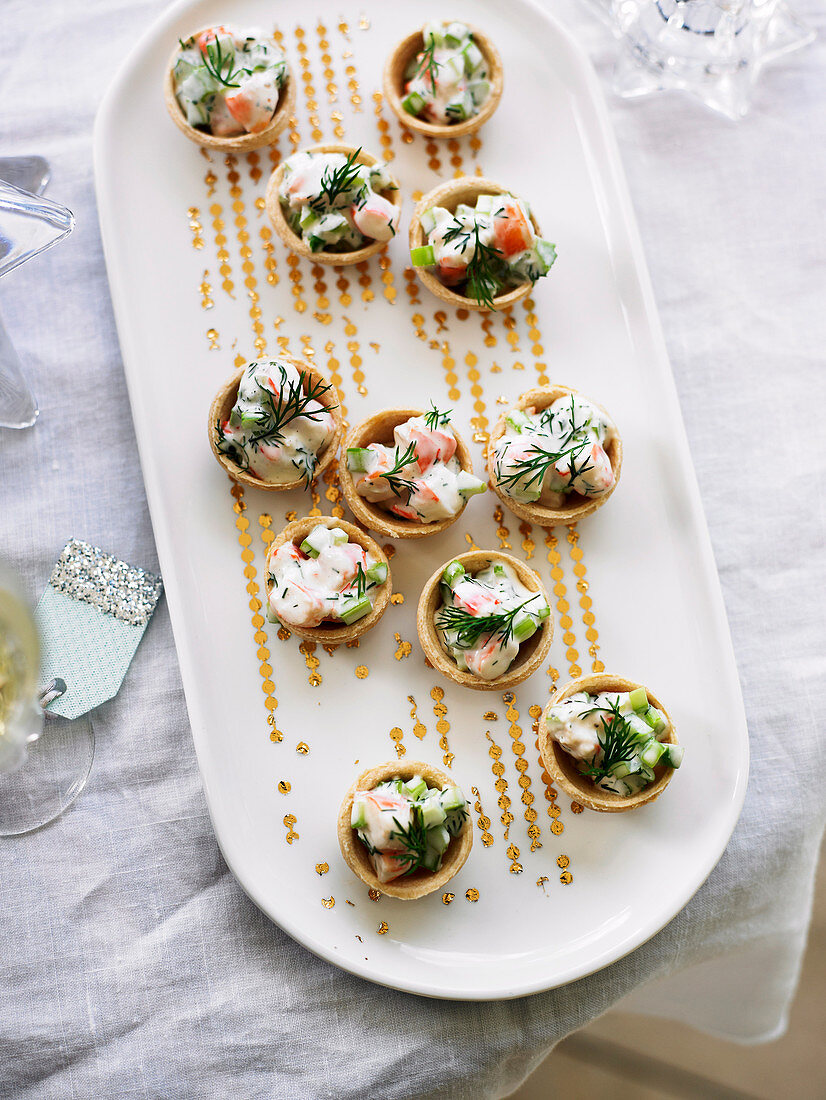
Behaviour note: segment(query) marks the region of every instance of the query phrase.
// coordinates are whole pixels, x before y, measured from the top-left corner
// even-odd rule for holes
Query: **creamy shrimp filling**
[[[637,793],[656,779],[655,766],[664,765],[676,768],[682,763],[683,749],[677,745],[665,743],[673,730],[665,713],[651,705],[645,688],[639,687],[630,692],[578,693],[558,703],[549,705],[545,713],[545,722],[550,736],[570,755],[579,762],[580,771],[591,778],[597,788],[625,796]]]
[[[494,452],[494,474],[497,485],[504,494],[519,502],[535,502],[550,507],[561,507],[570,493],[585,497],[596,497],[608,492],[614,485],[616,479],[606,447],[617,437],[616,428],[608,415],[589,401],[574,393],[559,398],[540,412],[532,407],[525,410],[514,409],[507,415],[505,434],[497,441]]]
[[[463,23],[429,22],[422,29],[423,50],[414,57],[405,74],[403,108],[408,113],[432,123],[444,125],[455,124],[476,116],[491,94],[491,87],[487,63],[469,28]]]
[[[493,680],[507,672],[519,652],[520,646],[536,633],[551,611],[541,593],[531,592],[520,580],[511,566],[497,560],[473,575],[467,573],[460,562],[454,560],[444,569],[440,583],[442,603],[435,613],[434,622],[441,644],[460,669],[485,680]]]
[[[413,266],[433,268],[440,281],[447,287],[453,288],[491,309],[496,296],[528,281],[532,283],[548,273],[556,257],[555,246],[535,234],[527,202],[509,194],[478,196],[475,208],[460,202],[453,212],[441,206],[430,207],[419,216],[427,244],[410,250]]]
[[[217,422],[215,426],[218,449],[238,466],[270,484],[284,484],[303,479],[307,485],[313,478],[320,454],[334,434],[335,422],[329,409],[337,406],[322,403],[332,387],[285,360],[263,358],[247,364],[240,382],[237,398],[228,418]]]
[[[347,462],[356,490],[360,496],[399,517],[424,523],[431,523],[458,515],[464,507],[469,496],[486,491],[485,483],[463,469],[456,455],[457,440],[450,427],[449,412],[442,412],[433,406],[429,412],[409,419],[394,429],[394,447],[373,443],[363,448],[347,448]]]
[[[344,529],[319,524],[313,528],[301,543],[285,542],[269,558],[270,587],[269,608],[270,618],[288,626],[312,628],[326,622],[350,625],[371,612],[380,587],[387,581],[387,566],[358,544],[350,542]]]
[[[291,228],[314,251],[348,252],[358,250],[371,241],[389,241],[398,230],[400,211],[383,193],[397,189],[384,165],[367,165],[356,162],[361,149],[347,156],[337,153],[297,152],[284,162],[283,176],[279,188],[279,199]]]
[[[422,870],[433,872],[439,870],[451,840],[462,832],[468,817],[468,804],[460,788],[450,787],[443,790],[430,786],[420,775],[406,781],[396,777],[369,790],[356,790],[354,797],[350,823],[368,853],[378,879],[383,883]]]
[[[189,125],[219,137],[227,137],[260,132],[269,125],[278,104],[281,89],[288,77],[284,53],[256,27],[242,30],[218,25],[182,42],[173,66],[173,78],[176,97]]]

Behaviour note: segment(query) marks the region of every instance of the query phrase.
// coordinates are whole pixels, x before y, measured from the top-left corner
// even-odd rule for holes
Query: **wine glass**
[[[61,815],[76,799],[86,784],[94,756],[94,732],[88,715],[72,722],[44,712],[44,706],[65,688],[60,680],[39,689],[40,648],[37,630],[31,610],[21,591],[19,584],[7,568],[0,565],[0,837],[21,835],[42,827]]]

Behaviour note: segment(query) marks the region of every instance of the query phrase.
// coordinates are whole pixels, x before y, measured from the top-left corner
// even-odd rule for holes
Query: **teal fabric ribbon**
[[[77,718],[116,695],[162,592],[162,580],[155,574],[128,564],[83,541],[73,539],[67,543],[51,574],[48,585],[35,610],[35,619],[41,638],[41,683],[60,676],[67,684],[67,692],[47,706],[49,711],[69,719]]]

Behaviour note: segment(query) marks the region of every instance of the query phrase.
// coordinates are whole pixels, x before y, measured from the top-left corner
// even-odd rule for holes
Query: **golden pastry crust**
[[[457,874],[467,860],[473,841],[473,826],[469,811],[461,834],[452,838],[444,855],[441,868],[435,872],[421,870],[386,883],[380,882],[369,859],[367,852],[350,823],[354,796],[357,790],[371,790],[384,781],[398,777],[406,781],[420,774],[432,786],[442,790],[456,785],[454,780],[446,773],[426,762],[399,760],[380,764],[362,773],[349,789],[341,806],[338,821],[338,839],[343,858],[353,872],[369,886],[385,895],[405,900],[413,900],[438,890]]]
[[[347,467],[346,452],[347,448],[365,448],[372,443],[394,446],[394,429],[412,417],[425,415],[423,409],[389,408],[373,414],[352,430],[345,444],[345,455],[340,465],[340,484],[349,508],[358,521],[368,528],[386,537],[398,539],[410,539],[426,537],[443,531],[456,521],[463,513],[466,505],[454,516],[428,523],[396,517],[379,505],[368,501],[358,494],[352,475]],[[473,474],[472,455],[464,440],[451,423],[450,428],[456,440],[457,446],[455,455],[464,471]]]
[[[314,627],[301,627],[288,623],[282,624],[296,636],[323,644],[342,644],[355,640],[374,626],[383,615],[388,605],[392,591],[392,578],[387,557],[376,542],[353,524],[335,517],[321,516],[307,516],[291,522],[279,534],[270,545],[267,552],[266,591],[268,601],[272,587],[269,566],[272,555],[288,541],[299,545],[314,527],[321,525],[331,528],[336,527],[346,532],[349,541],[359,545],[387,567],[387,580],[377,589],[372,609],[366,616],[349,625],[343,623]]]
[[[490,94],[478,113],[472,118],[453,124],[443,124],[431,123],[411,115],[403,109],[405,74],[410,61],[425,48],[422,29],[413,32],[400,41],[389,55],[383,73],[383,89],[386,102],[404,127],[431,138],[442,139],[458,138],[478,131],[493,115],[500,102],[504,85],[504,72],[500,56],[491,39],[477,28],[466,24],[471,32],[475,43],[487,62],[489,80],[491,87]]]
[[[453,213],[460,203],[474,206],[480,195],[514,194],[509,189],[490,180],[478,177],[461,177],[440,184],[419,200],[412,215],[409,232],[409,241],[411,250],[426,244],[427,239],[421,224],[421,215],[430,207],[438,205]],[[481,312],[490,312],[490,307],[445,286],[434,273],[425,267],[414,267],[415,274],[426,288],[437,297],[454,307]],[[493,311],[505,310],[527,296],[534,286],[529,279],[511,290],[493,298]],[[541,237],[541,230],[532,212],[530,218],[535,233]]]
[[[287,248],[315,263],[334,266],[348,266],[363,262],[387,247],[388,241],[374,241],[360,249],[350,252],[329,252],[324,250],[313,252],[308,243],[293,231],[286,219],[279,199],[278,190],[283,177],[284,165],[280,164],[273,172],[267,186],[265,200],[267,212],[277,234]],[[320,153],[341,153],[347,156],[356,153],[357,147],[347,144],[324,143],[311,146],[295,152]],[[401,191],[397,180],[391,176],[396,189],[378,192],[400,210],[402,203]],[[363,149],[356,158],[356,163],[373,166],[380,163],[377,157]]]
[[[429,662],[444,675],[462,686],[481,691],[501,691],[511,689],[525,680],[542,665],[551,645],[555,630],[552,610],[535,634],[520,646],[519,653],[510,667],[503,675],[488,681],[460,669],[441,646],[434,619],[435,614],[442,600],[439,584],[444,570],[449,562],[444,562],[429,579],[422,590],[417,610],[417,630],[421,646]],[[468,574],[474,574],[497,561],[511,567],[522,584],[531,591],[540,593],[551,608],[546,590],[538,574],[522,561],[497,551],[471,551],[449,560],[460,562]]]
[[[579,692],[587,692],[593,695],[603,692],[629,692],[639,687],[645,688],[650,705],[660,710],[665,714],[670,726],[670,732],[664,743],[678,745],[678,741],[673,721],[663,705],[651,691],[642,684],[608,673],[587,675],[570,682],[557,691],[543,712],[539,722],[539,748],[544,766],[553,783],[580,804],[595,811],[612,813],[628,811],[655,800],[667,786],[675,770],[666,764],[655,767],[655,781],[632,796],[624,796],[597,788],[590,778],[579,773],[576,759],[569,754],[550,736],[545,719],[545,714],[548,708]]]
[[[559,525],[571,525],[591,514],[604,504],[616,489],[621,473],[623,449],[619,434],[605,447],[614,475],[614,484],[607,492],[593,497],[583,497],[575,493],[568,494],[562,507],[553,508],[537,503],[515,501],[498,486],[495,475],[495,446],[505,433],[507,415],[515,409],[523,411],[533,406],[539,413],[559,398],[571,394],[579,394],[579,390],[560,384],[553,384],[547,387],[532,389],[522,394],[499,418],[490,435],[486,450],[486,463],[490,486],[504,504],[517,516],[541,527],[550,528]],[[606,415],[606,410],[597,405]]]
[[[246,152],[272,144],[287,125],[295,109],[295,83],[292,70],[287,63],[285,83],[280,90],[277,106],[269,125],[259,133],[247,133],[230,137],[222,137],[200,131],[188,123],[175,95],[173,69],[181,47],[176,47],[171,56],[164,76],[164,97],[168,113],[176,125],[187,138],[201,146],[224,152]],[[202,28],[189,37],[197,38],[206,28]]]
[[[269,483],[242,469],[219,450],[216,424],[227,419],[236,401],[240,382],[247,365],[240,368],[220,387],[209,408],[208,430],[211,449],[216,459],[232,479],[248,487],[271,492],[292,490],[306,485],[303,478],[298,478],[290,482],[277,484]],[[330,387],[319,400],[332,415],[334,423],[333,434],[319,454],[314,476],[314,481],[326,470],[335,459],[343,432],[343,423],[335,387]],[[318,382],[329,386],[329,380],[311,364],[281,352],[271,358],[288,362],[300,372],[305,372],[305,391],[308,382]]]

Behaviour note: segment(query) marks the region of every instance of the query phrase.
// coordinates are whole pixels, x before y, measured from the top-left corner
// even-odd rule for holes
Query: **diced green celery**
[[[410,256],[412,265],[418,267],[431,266],[436,263],[435,252],[433,245],[426,245],[411,249]]]
[[[665,744],[665,753],[662,762],[676,769],[680,767],[683,760],[684,750],[682,746],[674,744]]]
[[[640,754],[640,757],[643,763],[650,767],[656,766],[666,751],[666,747],[653,737],[643,748]]]
[[[416,775],[410,780],[406,781],[404,785],[408,797],[414,800],[418,800],[427,790],[427,783],[422,776]]]
[[[635,687],[629,694],[629,701],[634,712],[643,715],[649,708],[649,703],[647,693],[645,687]]]
[[[540,622],[549,617],[550,613],[550,608],[547,603],[543,603],[540,607],[533,606],[531,610],[531,614],[540,621]]]
[[[366,595],[362,597],[358,597],[343,602],[340,613],[341,620],[347,625],[350,625],[366,615],[372,610],[372,604],[370,598]]]
[[[647,711],[643,715],[646,721],[655,732],[658,732],[665,728],[666,724],[664,717],[655,707],[649,707]]]
[[[362,798],[354,800],[351,812],[351,827],[354,829],[363,829],[367,827],[366,808],[365,800]]]
[[[370,451],[366,448],[347,448],[346,453],[346,461],[348,470],[355,472],[364,472],[367,468],[366,461]]]
[[[438,825],[431,829],[427,830],[427,838],[428,846],[435,848],[441,855],[447,848],[451,839],[450,834],[446,828],[442,825]]]
[[[382,562],[375,562],[367,568],[366,575],[369,580],[382,585],[387,579],[388,569],[386,564]]]
[[[463,793],[459,787],[451,787],[442,791],[440,797],[442,808],[448,812],[466,807],[466,800]]]
[[[426,829],[430,829],[443,824],[446,817],[446,812],[441,803],[438,794],[435,798],[431,796],[421,803],[422,821]]]
[[[402,107],[406,113],[416,116],[421,112],[425,105],[424,97],[420,93],[413,91],[404,96],[402,100]]]
[[[464,566],[459,562],[454,560],[447,565],[443,571],[442,576],[442,580],[453,590],[457,583],[464,578],[465,574]]]

